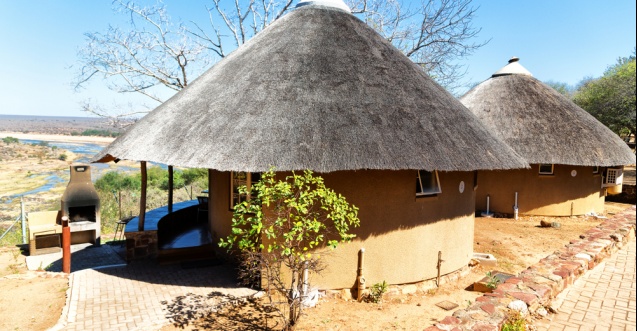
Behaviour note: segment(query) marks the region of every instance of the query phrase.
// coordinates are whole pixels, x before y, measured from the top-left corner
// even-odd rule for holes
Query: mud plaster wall
[[[593,167],[554,165],[554,175],[538,175],[539,165],[533,163],[530,169],[526,169],[499,171],[478,171],[478,186],[476,194],[476,210],[485,212],[487,195],[490,195],[490,211],[500,213],[513,214],[513,207],[515,203],[515,192],[518,192],[518,206],[520,215],[565,216],[571,216],[571,205],[573,209],[573,215],[581,215],[591,212],[602,213],[604,209],[604,191],[601,187],[602,175],[593,173]],[[575,178],[571,174],[573,170],[577,172]]]
[[[463,172],[439,173],[442,193],[432,197],[417,198],[415,194],[416,171],[390,171],[365,170],[352,172],[336,172],[322,175],[327,186],[333,189],[359,208],[360,227],[353,230],[357,237],[353,242],[340,245],[337,249],[322,256],[329,265],[320,277],[314,276],[312,283],[323,289],[349,288],[355,285],[357,274],[358,253],[361,247],[366,249],[364,270],[368,285],[385,280],[391,284],[401,284],[417,282],[437,277],[438,252],[442,251],[441,275],[455,271],[467,265],[471,257],[474,227],[474,207],[473,172]],[[229,174],[211,171],[211,229],[215,240],[230,233],[229,188]],[[460,193],[460,182],[464,182],[464,191]]]

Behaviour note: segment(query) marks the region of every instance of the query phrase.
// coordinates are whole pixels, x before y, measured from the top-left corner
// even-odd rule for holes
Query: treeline
[[[92,136],[111,137],[116,137],[120,135],[120,134],[121,133],[108,130],[98,129],[87,129],[80,133],[80,132],[75,131],[71,132],[72,137],[73,136]]]
[[[141,188],[141,174],[137,173],[133,174],[115,171],[109,171],[96,181],[95,185],[96,189],[106,191],[117,191],[128,190],[139,191]],[[197,183],[205,187],[207,186],[208,172],[206,169],[183,169],[185,170],[176,169],[173,174],[173,188],[177,189]],[[147,179],[148,187],[152,187],[164,190],[169,190],[168,184],[169,180],[168,175],[168,171],[158,166],[152,166],[147,171]]]
[[[126,172],[109,171],[94,183],[100,197],[101,227],[103,233],[113,233],[117,221],[125,217],[138,215],[139,211],[141,184],[141,174],[137,172],[130,173]],[[204,169],[175,169],[174,173],[173,198],[175,203],[195,198],[203,190],[208,188],[208,171]],[[147,175],[147,192],[146,207],[147,211],[167,205],[168,187],[168,171],[158,166],[148,168]]]

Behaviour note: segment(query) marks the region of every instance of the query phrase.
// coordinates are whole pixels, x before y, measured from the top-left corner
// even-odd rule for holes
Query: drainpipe
[[[363,274],[364,260],[364,256],[365,248],[361,248],[359,252],[358,270],[357,277],[357,289],[358,287],[357,295],[357,299],[359,302],[362,301],[363,297],[363,293],[365,290],[365,285],[366,281]]]
[[[514,210],[514,219],[517,220],[518,220],[518,192],[515,192],[515,203],[513,208]]]

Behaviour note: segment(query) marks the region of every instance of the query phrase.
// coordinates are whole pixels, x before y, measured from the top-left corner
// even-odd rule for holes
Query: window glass
[[[441,192],[437,171],[431,172],[423,170],[419,170],[417,174],[416,183],[416,196],[433,195],[437,194]]]
[[[246,194],[240,194],[238,188],[241,186],[246,186],[249,192],[251,189],[251,185],[259,181],[261,177],[261,173],[235,172],[230,173],[231,178],[231,182],[230,189],[231,190],[230,209],[233,210],[235,205],[244,201],[249,200],[249,196]]]
[[[548,175],[552,175],[554,172],[554,165],[552,164],[540,164],[539,167],[539,174]]]
[[[599,174],[599,166],[594,166],[593,169],[593,174]]]

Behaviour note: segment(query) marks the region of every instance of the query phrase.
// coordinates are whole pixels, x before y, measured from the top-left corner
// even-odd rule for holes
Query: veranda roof
[[[305,4],[275,22],[214,66],[185,88],[144,117],[95,157],[93,162],[106,162],[117,159],[154,162],[185,167],[207,168],[223,171],[265,171],[274,166],[281,171],[309,169],[319,172],[365,169],[416,169],[450,171],[522,168],[528,166],[512,149],[489,133],[476,117],[455,98],[432,80],[415,64],[363,22],[344,10],[324,5],[325,1],[318,1],[319,5]]]
[[[588,166],[611,166],[635,164],[635,156],[627,145],[613,132],[583,109],[564,96],[535,78],[524,68],[520,65],[517,58],[512,58],[509,64],[498,71],[490,78],[475,87],[464,95],[460,99],[490,130],[509,145],[530,164],[558,164]]]

